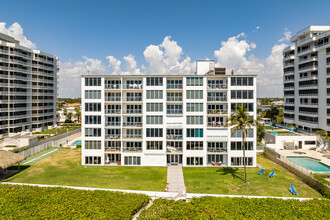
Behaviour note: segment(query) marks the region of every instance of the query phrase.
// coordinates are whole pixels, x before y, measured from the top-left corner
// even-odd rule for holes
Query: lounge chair
[[[275,175],[275,171],[272,171],[269,176],[271,178]]]
[[[258,172],[259,175],[264,174],[265,170],[263,169],[262,168],[260,172]]]
[[[298,195],[298,194],[295,190],[293,185],[290,185],[290,189],[289,189],[292,194],[294,195]]]
[[[213,160],[211,163],[214,167],[216,164]]]

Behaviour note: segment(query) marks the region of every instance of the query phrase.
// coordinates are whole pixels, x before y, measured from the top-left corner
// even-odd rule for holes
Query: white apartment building
[[[256,119],[256,75],[225,75],[225,68],[214,68],[214,61],[197,61],[197,70],[195,75],[82,75],[82,165],[165,166],[171,164],[181,164],[185,166],[211,166],[211,162],[221,162],[225,166],[243,166],[243,153],[241,145],[242,140],[240,131],[232,134],[230,128],[224,126],[227,118],[235,107],[242,104],[247,108],[250,115]],[[248,133],[246,149],[247,166],[256,167],[256,129],[252,129]]]
[[[56,125],[56,110],[57,88],[57,57],[38,50],[34,50],[21,46],[19,42],[12,37],[0,33],[0,136],[2,136],[23,131],[32,131],[46,129]]]
[[[312,132],[318,129],[322,129],[330,131],[330,45],[329,41],[330,33],[330,26],[309,26],[299,32],[291,38],[291,42],[295,44],[286,48],[283,50],[284,84],[284,122],[287,124],[295,124],[299,129]]]

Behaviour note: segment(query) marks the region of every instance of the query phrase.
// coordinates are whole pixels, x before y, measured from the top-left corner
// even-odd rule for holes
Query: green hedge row
[[[316,190],[322,195],[327,198],[330,199],[330,189],[329,187],[318,180],[312,177],[307,175],[292,167],[278,159],[278,158],[268,151],[266,149],[264,152],[267,157],[274,162],[280,165],[289,171],[294,174],[304,182],[308,185]]]
[[[330,175],[325,175],[325,176],[314,173],[313,172],[313,176],[317,179],[324,184],[328,185],[329,186],[330,186],[330,182],[325,179],[325,178],[329,178],[330,176]]]
[[[202,197],[193,199],[189,202],[160,199],[154,200],[153,205],[147,209],[142,211],[138,219],[291,219],[328,219],[330,215],[330,200],[317,200],[301,201],[297,200],[267,199],[230,198],[228,197]]]
[[[11,152],[16,153],[18,153],[26,150],[30,148],[30,146],[23,146],[25,147],[21,147],[19,148],[17,147],[11,150]]]
[[[26,186],[19,186],[3,184],[0,184],[0,219],[131,219],[140,209],[148,204],[150,197],[140,194],[130,194],[118,192],[98,191],[77,190],[57,187],[55,188],[49,188]]]

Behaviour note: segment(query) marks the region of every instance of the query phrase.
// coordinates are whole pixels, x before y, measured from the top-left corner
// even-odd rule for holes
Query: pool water
[[[330,172],[330,167],[322,163],[317,160],[305,157],[287,157],[290,161],[295,163],[303,167],[311,170],[315,172]]]
[[[79,141],[75,141],[72,145],[81,145],[81,140],[77,140]]]

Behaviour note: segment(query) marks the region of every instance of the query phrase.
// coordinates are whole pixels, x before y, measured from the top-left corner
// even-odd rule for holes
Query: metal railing
[[[228,88],[226,84],[224,84],[212,85],[213,84],[210,85],[211,84],[207,85],[207,89],[227,89]]]
[[[182,89],[183,88],[182,84],[167,84],[167,89]]]
[[[142,134],[123,134],[123,138],[130,139],[141,139],[142,138]]]
[[[119,109],[106,109],[105,112],[105,114],[121,114],[121,110]]]
[[[106,134],[105,137],[105,139],[120,139],[121,137],[121,135],[120,134],[116,134],[110,135],[111,134]]]
[[[105,97],[105,101],[111,102],[120,101],[121,101],[121,97]]]
[[[209,152],[227,152],[227,148],[222,148],[208,147],[207,150]]]
[[[134,102],[141,102],[142,101],[142,97],[124,97],[123,101]]]
[[[142,114],[142,110],[140,109],[124,109],[123,112],[123,114]]]
[[[123,126],[126,127],[142,127],[142,123],[140,122],[123,122]]]
[[[121,147],[105,147],[105,152],[120,152],[121,151]]]
[[[121,89],[121,84],[106,84],[105,87],[105,89]]]
[[[222,127],[226,124],[223,122],[208,122],[207,126],[210,127]]]
[[[166,135],[166,138],[169,140],[182,140],[183,139],[183,135],[173,135],[170,134]]]
[[[227,97],[207,97],[207,101],[227,101]]]
[[[184,99],[181,97],[167,97],[167,101],[170,102],[180,102]]]
[[[139,89],[139,90],[143,89],[143,85],[141,84],[123,84],[123,89],[130,89],[135,90]]]
[[[123,152],[142,152],[142,147],[124,147],[123,150]]]
[[[183,114],[183,110],[167,110],[167,114]]]
[[[106,122],[105,125],[108,126],[118,126],[116,127],[121,126],[121,123],[119,122]]]
[[[228,110],[226,109],[221,109],[217,110],[207,110],[207,114],[228,114]]]

